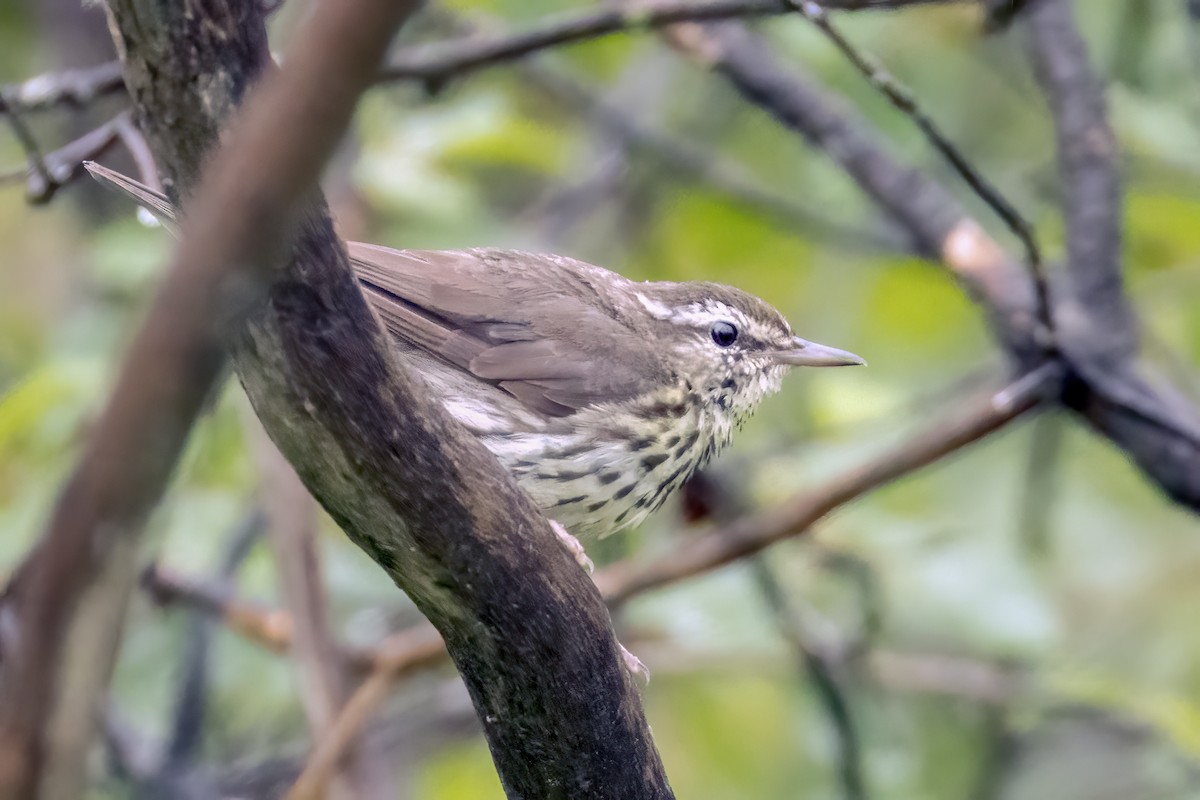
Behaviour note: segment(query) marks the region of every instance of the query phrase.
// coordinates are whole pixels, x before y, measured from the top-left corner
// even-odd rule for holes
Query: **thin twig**
[[[737,23],[669,27],[663,34],[670,44],[692,60],[726,78],[740,94],[829,157],[853,179],[873,203],[909,235],[918,254],[942,262],[985,309],[995,335],[1018,362],[1039,359],[1043,351],[1036,314],[1036,297],[1026,269],[1002,249],[945,188],[920,171],[897,161],[870,125],[844,106],[841,100],[811,78],[798,65],[778,59],[768,42]]]
[[[44,173],[28,168],[13,171],[0,175],[0,183],[18,180],[26,180],[26,196],[32,204],[41,204],[47,202],[62,188],[86,172],[84,162],[97,159],[123,138],[125,130],[132,125],[128,111],[122,113],[60,148],[45,155],[39,162],[45,167]]]
[[[839,745],[838,764],[843,796],[848,800],[863,800],[868,796],[863,770],[861,741],[846,694],[834,672],[822,653],[808,644],[803,622],[793,608],[784,589],[764,555],[760,554],[750,559],[756,585],[778,624],[781,634],[792,648],[809,679],[835,731]]]
[[[247,410],[245,425],[253,444],[262,478],[263,504],[269,518],[269,535],[282,593],[292,621],[291,651],[302,690],[301,697],[313,740],[320,741],[329,735],[349,692],[349,666],[329,620],[328,597],[321,570],[317,538],[318,507],[295,472],[252,414]],[[345,758],[329,776],[328,791],[331,797],[364,800],[378,796],[386,782],[362,747],[351,741]]]
[[[132,116],[127,114],[118,116],[118,133],[122,142],[136,165],[141,182],[157,192],[162,192],[163,188],[154,157],[143,133],[132,120]]]
[[[202,742],[206,713],[212,616],[197,608],[189,621],[189,629],[179,667],[180,674],[168,739],[156,771],[160,774],[176,770],[194,759]],[[265,528],[266,518],[261,508],[255,504],[243,517],[228,536],[219,564],[213,579],[218,586],[227,587]]]
[[[589,88],[560,70],[554,70],[536,60],[521,64],[521,75],[546,93],[589,119],[642,154],[659,161],[668,177],[696,180],[736,201],[760,210],[792,232],[797,231],[848,250],[879,252],[908,251],[912,246],[901,233],[888,229],[885,222],[880,225],[881,230],[852,226],[799,203],[787,196],[763,189],[737,165],[715,152],[647,124],[601,97]]]
[[[522,32],[468,37],[419,47],[398,54],[380,74],[380,81],[419,80],[436,89],[448,79],[549,48],[598,38],[620,32],[659,28],[679,23],[788,14],[793,9],[786,0],[649,0],[643,3],[565,13],[542,19],[535,28]],[[827,7],[845,10],[891,9],[924,4],[957,2],[961,0],[829,0]]]
[[[275,653],[286,654],[291,646],[292,634],[292,622],[288,613],[240,598],[227,586],[186,576],[164,565],[152,565],[142,572],[141,586],[157,604],[166,605],[179,603],[202,611],[221,620],[233,631]]]
[[[950,164],[963,180],[997,215],[1020,241],[1025,251],[1027,265],[1032,274],[1037,295],[1037,311],[1039,319],[1048,331],[1053,331],[1053,323],[1042,256],[1031,223],[982,175],[917,102],[914,95],[872,57],[858,50],[830,21],[822,5],[812,0],[789,0],[798,11],[824,34],[862,75],[898,109],[914,122],[932,145]]]
[[[320,796],[321,787],[325,786],[352,743],[359,735],[372,715],[377,712],[396,681],[408,672],[445,661],[446,652],[442,640],[430,626],[424,625],[410,631],[391,637],[381,650],[376,667],[353,693],[305,763],[304,769],[287,795],[288,800],[306,800]]]
[[[12,129],[25,154],[28,165],[28,174],[30,175],[29,194],[31,201],[37,202],[39,198],[47,198],[47,192],[53,193],[50,187],[55,186],[55,181],[38,144],[36,139],[26,124],[20,112],[4,96],[0,94],[0,111],[5,111]]]
[[[623,562],[597,573],[596,582],[611,606],[619,606],[634,596],[709,571],[759,551],[779,541],[807,533],[812,525],[834,510],[867,493],[956,452],[998,430],[1040,404],[1057,378],[1049,373],[1041,380],[1018,391],[1006,390],[947,421],[942,421],[866,464],[850,470],[809,491],[802,492],[768,510],[723,527],[691,543],[687,549],[644,564]]]

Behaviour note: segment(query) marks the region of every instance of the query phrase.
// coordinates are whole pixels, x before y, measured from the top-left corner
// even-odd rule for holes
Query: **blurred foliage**
[[[882,629],[871,645],[914,654],[955,654],[981,662],[1021,664],[1027,679],[999,708],[975,698],[906,690],[855,672],[844,680],[863,743],[869,796],[892,800],[985,797],[1007,800],[1200,797],[1200,631],[1191,615],[1200,603],[1200,532],[1193,516],[1171,506],[1115,452],[1067,418],[1061,454],[1045,471],[1030,466],[1031,427],[1017,428],[855,503],[802,540],[769,553],[798,605],[829,629],[853,637],[862,610],[845,574],[828,567],[830,552],[850,555],[868,565],[881,598]],[[906,433],[937,421],[1002,373],[977,311],[935,266],[821,237],[799,237],[776,218],[636,154],[623,162],[613,188],[548,239],[556,192],[605,168],[595,160],[595,121],[572,113],[508,67],[458,80],[432,96],[413,86],[380,87],[365,100],[338,179],[351,187],[334,209],[361,238],[398,247],[550,246],[644,279],[718,279],[760,294],[784,311],[802,335],[864,354],[871,369],[797,375],[755,418],[717,470],[763,506],[871,457]],[[158,278],[171,242],[163,231],[93,209],[69,189],[47,208],[26,207],[19,186],[0,190],[0,576],[17,563],[39,531]],[[643,637],[654,679],[645,693],[650,720],[678,796],[700,800],[837,798],[837,742],[809,684],[794,666],[747,568],[737,566],[637,600],[622,621]],[[1110,100],[1126,159],[1126,274],[1144,323],[1147,355],[1184,380],[1200,359],[1200,85],[1182,2],[1090,0],[1076,4],[1096,62],[1111,83]],[[1034,221],[1049,253],[1061,254],[1052,132],[1026,62],[1019,30],[984,38],[976,7],[847,16],[845,30],[904,80],[967,153]],[[638,118],[738,166],[766,189],[863,230],[878,224],[872,209],[836,168],[701,71],[666,55],[666,87]],[[247,447],[245,398],[231,381],[196,431],[145,556],[200,576],[215,568],[225,535],[255,500],[259,480]],[[307,734],[290,663],[221,630],[215,637],[204,754],[219,764],[291,753]],[[114,687],[114,701],[146,736],[166,735],[185,635],[185,616],[136,596]],[[942,177],[1003,240],[1003,231],[949,174],[915,131],[799,19],[764,23],[783,55],[845,97],[907,159]],[[326,522],[320,542],[337,628],[352,644],[369,645],[414,612],[378,569]],[[502,797],[482,740],[453,738],[400,761],[397,796],[443,800]],[[50,26],[73,22],[35,14],[31,3],[0,6],[0,81],[14,81],[56,65]],[[557,51],[542,62],[606,92],[662,44],[640,33]],[[691,533],[668,510],[639,532],[588,546],[601,559],[686,549]],[[1020,528],[1028,482],[1054,476],[1044,552],[1030,552]],[[521,24],[576,6],[559,0],[492,0],[455,6]],[[279,604],[270,548],[258,546],[238,575],[243,595]],[[32,120],[47,149],[59,141],[66,110]],[[13,138],[0,134],[0,164],[21,163]],[[299,0],[281,14],[279,38],[284,39]],[[396,701],[429,688],[417,680]]]

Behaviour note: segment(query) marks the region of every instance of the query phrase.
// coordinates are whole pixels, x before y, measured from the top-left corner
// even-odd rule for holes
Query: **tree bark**
[[[312,492],[350,537],[389,573],[439,629],[472,695],[506,791],[513,798],[671,798],[632,680],[623,669],[606,609],[593,585],[555,539],[543,517],[486,449],[445,414],[419,381],[394,362],[389,346],[361,295],[322,202],[316,200],[299,225],[286,270],[270,292],[270,302],[230,336],[236,371],[268,432]],[[257,3],[202,0],[181,4],[112,0],[110,10],[130,92],[169,191],[187,197],[228,116],[267,61],[266,38]]]

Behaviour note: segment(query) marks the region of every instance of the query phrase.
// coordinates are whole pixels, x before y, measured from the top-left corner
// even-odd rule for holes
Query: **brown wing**
[[[626,280],[603,269],[554,256],[499,250],[436,251],[399,251],[367,244],[348,243],[351,261],[368,299],[392,335],[508,392],[531,409],[554,416],[567,416],[588,405],[632,397],[646,381],[665,380],[666,370],[660,358],[644,345],[647,332],[637,319],[629,320],[613,302],[614,286],[627,286]]]

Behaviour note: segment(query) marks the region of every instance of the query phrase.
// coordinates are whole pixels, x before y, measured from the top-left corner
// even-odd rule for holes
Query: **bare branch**
[[[1009,357],[1021,364],[1038,362],[1052,344],[1048,330],[1037,320],[1037,293],[1027,274],[942,187],[916,170],[898,164],[870,132],[868,125],[841,108],[837,101],[798,74],[794,66],[783,67],[773,57],[768,45],[736,24],[673,26],[667,35],[680,50],[727,78],[744,96],[836,160],[885,212],[912,234],[921,253],[943,261],[986,312],[994,335]],[[1088,343],[1078,336],[1106,323],[1102,320],[1072,319],[1092,313],[1086,305],[1071,302],[1070,290],[1053,299],[1056,341],[1068,366],[1069,381],[1060,399],[1130,456],[1170,498],[1200,511],[1200,420],[1195,409],[1163,380],[1142,375],[1134,364],[1092,364]]]
[[[270,440],[256,419],[248,419],[246,426],[253,441],[263,482],[263,503],[270,520],[269,531],[283,595],[292,621],[291,650],[302,689],[300,694],[313,739],[318,741],[326,737],[348,695],[349,676],[342,650],[330,626],[327,610],[328,599],[321,573],[317,542],[317,506],[290,465]],[[335,775],[330,796],[335,798],[380,796],[387,783],[382,775],[372,773],[372,765],[362,749],[350,745],[346,761]]]
[[[863,800],[868,796],[862,763],[861,742],[846,695],[826,657],[808,643],[802,622],[792,606],[782,585],[764,556],[760,554],[751,559],[755,581],[761,594],[775,618],[782,635],[795,652],[802,668],[807,675],[835,731],[839,745],[838,762],[843,797],[847,800]]]
[[[30,199],[35,202],[46,199],[43,195],[56,184],[35,137],[24,121],[22,114],[13,108],[1,94],[0,96],[0,111],[5,111],[11,128],[25,153],[28,164]],[[42,187],[42,191],[37,191],[35,187]]]
[[[78,107],[84,106],[103,96],[120,93],[124,90],[120,63],[116,60],[87,68],[65,70],[42,74],[19,83],[0,87],[0,95],[3,99],[0,109],[0,113],[14,109],[20,113],[46,110],[57,106]]]
[[[839,507],[870,491],[953,453],[999,429],[1034,408],[1043,398],[1047,387],[1053,384],[1055,378],[1048,376],[1037,385],[988,399],[957,418],[941,423],[902,443],[880,457],[765,511],[724,526],[691,543],[687,550],[671,553],[668,557],[642,564],[621,563],[597,573],[596,581],[611,606],[620,605],[636,595],[654,588],[659,588],[714,569],[759,551],[781,540],[807,533],[812,525]]]
[[[324,787],[331,781],[336,768],[361,733],[370,717],[385,701],[391,689],[394,676],[388,670],[379,669],[370,674],[354,693],[336,718],[318,741],[318,746],[308,760],[287,796],[287,800],[317,800],[324,796]]]
[[[909,245],[900,234],[889,230],[851,227],[841,220],[826,216],[786,196],[763,189],[733,163],[718,154],[638,120],[569,76],[535,61],[521,64],[521,74],[541,89],[639,152],[660,162],[671,179],[685,178],[698,181],[738,202],[762,211],[790,231],[796,231],[845,249],[889,252],[908,249]]]
[[[221,620],[230,629],[270,651],[280,654],[288,654],[292,641],[292,619],[286,612],[273,609],[264,604],[241,599],[227,586],[188,577],[164,565],[153,565],[142,572],[140,581],[142,587],[156,604],[163,605],[182,604]]]
[[[675,48],[724,77],[748,99],[836,161],[885,214],[910,235],[917,253],[943,262],[987,312],[994,333],[1018,359],[1038,358],[1042,348],[1037,335],[1036,298],[1025,270],[1002,249],[944,188],[917,170],[898,163],[864,123],[791,64],[784,66],[774,57],[766,41],[737,24],[674,26],[664,34]]]
[[[1031,225],[1016,208],[982,175],[917,102],[915,96],[874,59],[858,50],[831,22],[821,5],[811,0],[790,0],[802,15],[818,27],[859,72],[897,108],[914,122],[937,152],[944,157],[962,179],[996,214],[1020,241],[1026,254],[1026,262],[1032,273],[1037,298],[1038,318],[1050,333],[1049,341],[1053,340],[1053,329],[1047,285],[1041,253]]]
[[[659,28],[680,23],[789,14],[793,9],[787,0],[648,0],[630,5],[606,6],[596,10],[566,13],[542,20],[538,26],[525,32],[471,37],[421,47],[398,54],[381,74],[380,80],[419,80],[435,88],[452,78],[549,48],[594,39],[615,33]],[[845,10],[892,9],[923,4],[956,2],[960,0],[828,0],[822,4],[827,8]]]
[[[1122,196],[1119,174],[1119,150],[1108,116],[1103,84],[1090,65],[1086,46],[1075,24],[1069,0],[1037,0],[1027,11],[1031,58],[1055,120],[1067,242],[1067,301],[1086,308],[1086,313],[1063,313],[1063,344],[1102,368],[1112,368],[1136,354],[1137,346],[1133,311],[1123,290],[1121,270],[1121,230]]]
[[[0,183],[19,180],[26,181],[26,196],[32,204],[48,203],[60,189],[85,173],[84,162],[98,158],[109,150],[114,144],[127,139],[132,123],[128,112],[123,112],[112,119],[62,147],[37,159],[40,168],[16,170],[0,176]]]

